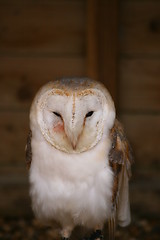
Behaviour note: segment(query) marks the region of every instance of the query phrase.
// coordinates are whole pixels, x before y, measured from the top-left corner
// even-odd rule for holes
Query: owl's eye
[[[87,118],[93,115],[94,111],[91,111],[87,113],[85,117]]]
[[[53,112],[53,114],[60,118],[62,118],[60,114],[57,112]]]

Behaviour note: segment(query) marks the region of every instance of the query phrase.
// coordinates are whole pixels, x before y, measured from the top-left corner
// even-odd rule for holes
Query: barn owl
[[[50,82],[42,87],[36,95],[33,101],[30,112],[30,131],[27,142],[26,159],[29,169],[30,192],[33,210],[37,218],[45,222],[55,220],[61,225],[61,238],[65,240],[69,239],[75,226],[80,225],[94,230],[90,237],[84,239],[97,240],[103,239],[102,230],[105,222],[108,221],[109,231],[109,238],[114,240],[116,222],[121,226],[127,226],[130,222],[130,210],[129,203],[128,184],[131,173],[132,156],[130,147],[126,138],[122,127],[120,123],[116,118],[114,103],[107,89],[100,83],[87,78],[74,78],[70,79],[62,79]]]

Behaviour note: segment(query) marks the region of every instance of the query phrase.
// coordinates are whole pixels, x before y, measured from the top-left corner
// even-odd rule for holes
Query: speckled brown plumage
[[[121,172],[122,166],[122,165],[126,165],[128,172],[130,178],[131,176],[130,166],[133,161],[133,157],[132,150],[126,137],[122,126],[120,122],[116,119],[113,127],[111,130],[110,136],[111,138],[112,144],[111,149],[109,155],[109,163],[113,171],[114,175],[113,193],[112,200],[114,205],[116,202],[117,195],[118,189],[118,183],[119,173]]]
[[[122,173],[124,176],[124,170],[125,168],[129,179],[131,176],[131,165],[133,162],[133,157],[132,150],[128,141],[126,137],[122,126],[120,122],[116,119],[113,128],[111,129],[110,136],[112,144],[111,149],[109,153],[109,161],[110,167],[111,167],[114,174],[113,190],[112,199],[112,208],[113,214],[111,219],[109,219],[109,225],[110,239],[114,239],[115,231],[116,213],[118,206],[119,195],[120,187],[120,180]]]

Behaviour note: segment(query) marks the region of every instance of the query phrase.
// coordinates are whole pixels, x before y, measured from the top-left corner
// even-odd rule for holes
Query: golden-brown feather
[[[120,187],[120,178],[123,173],[125,168],[129,179],[131,176],[131,165],[133,162],[133,157],[132,150],[126,137],[122,126],[118,120],[115,120],[115,122],[113,128],[111,129],[110,136],[112,144],[111,149],[109,155],[109,163],[114,175],[113,189],[112,200],[112,215],[108,222],[109,230],[109,239],[113,240],[115,235],[115,226],[118,204]]]

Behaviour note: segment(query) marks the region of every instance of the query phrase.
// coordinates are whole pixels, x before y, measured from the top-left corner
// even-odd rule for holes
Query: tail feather
[[[113,218],[110,218],[108,222],[109,236],[109,240],[114,240],[115,239],[115,235],[116,225],[115,217],[111,217]]]

